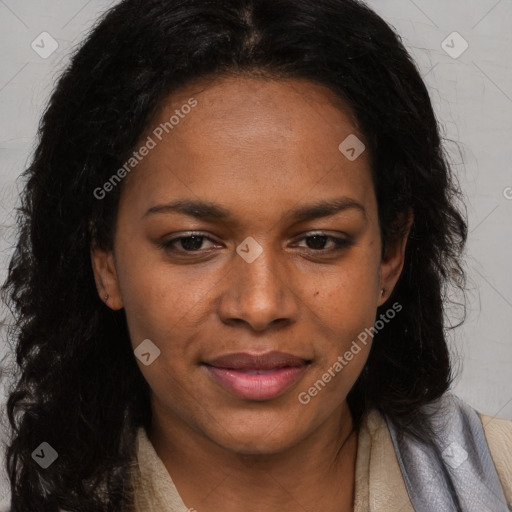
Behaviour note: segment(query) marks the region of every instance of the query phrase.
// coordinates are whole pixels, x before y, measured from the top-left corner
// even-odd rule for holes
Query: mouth
[[[236,353],[222,356],[209,361],[202,364],[214,381],[230,393],[242,399],[263,401],[276,398],[284,393],[304,375],[311,361],[290,354],[275,351],[262,354]]]

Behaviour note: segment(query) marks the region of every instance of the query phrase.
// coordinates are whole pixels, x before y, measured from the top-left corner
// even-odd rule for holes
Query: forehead
[[[243,197],[245,202],[265,200],[279,202],[286,198],[293,200],[306,196],[311,199],[329,192],[350,193],[362,201],[372,190],[369,151],[364,151],[354,160],[350,160],[338,147],[345,141],[354,137],[363,145],[364,138],[358,130],[351,113],[331,90],[325,87],[305,80],[273,80],[258,78],[230,77],[193,83],[166,98],[160,110],[141,139],[141,145],[149,136],[155,144],[127,180],[127,193],[137,195],[143,193],[152,202],[193,195],[216,200]]]

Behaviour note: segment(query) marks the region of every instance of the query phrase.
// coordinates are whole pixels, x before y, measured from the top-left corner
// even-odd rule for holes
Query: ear
[[[101,300],[107,304],[107,306],[114,310],[118,310],[123,307],[113,251],[107,251],[96,248],[91,248],[91,260],[96,286]],[[108,299],[106,302],[105,298],[108,294]]]
[[[380,284],[378,292],[378,306],[381,306],[390,296],[401,274],[403,268],[405,257],[405,252],[407,241],[413,221],[413,214],[411,210],[407,214],[403,214],[406,218],[406,226],[404,235],[395,241],[386,248],[385,253],[381,261],[380,270]],[[385,290],[384,294],[380,293],[383,288]]]

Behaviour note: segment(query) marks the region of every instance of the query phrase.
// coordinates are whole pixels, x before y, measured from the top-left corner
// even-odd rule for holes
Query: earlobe
[[[393,290],[401,274],[404,265],[405,257],[405,251],[409,234],[413,223],[413,216],[412,211],[408,211],[406,223],[405,232],[403,236],[395,241],[387,247],[385,254],[381,262],[380,271],[380,281],[378,303],[379,306],[386,302]]]
[[[117,311],[123,307],[113,252],[96,248],[91,250],[91,262],[97,290],[102,301],[110,308]]]

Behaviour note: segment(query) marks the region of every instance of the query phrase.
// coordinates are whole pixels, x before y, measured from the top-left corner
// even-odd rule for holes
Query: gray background
[[[464,325],[450,333],[451,349],[461,362],[454,392],[482,412],[512,419],[512,274],[510,267],[512,248],[512,179],[511,164],[512,148],[512,0],[373,0],[366,2],[396,29],[417,62],[428,86],[452,162],[466,197],[469,221],[469,236],[466,264],[468,276],[468,315]],[[83,38],[99,14],[116,2],[93,0],[0,0],[0,229],[0,281],[4,282],[7,264],[14,238],[14,220],[13,211],[21,183],[15,180],[26,165],[34,145],[37,123],[56,79],[67,63],[69,53]],[[47,31],[58,43],[58,49],[45,59],[30,47],[34,40],[42,47],[40,34]],[[8,497],[2,460],[0,471],[0,502],[7,503]],[[441,46],[445,39],[455,57],[450,56]],[[463,49],[464,39],[469,46],[463,54],[457,55]],[[51,49],[49,38],[45,39],[44,49]],[[3,330],[0,349],[5,351]]]

